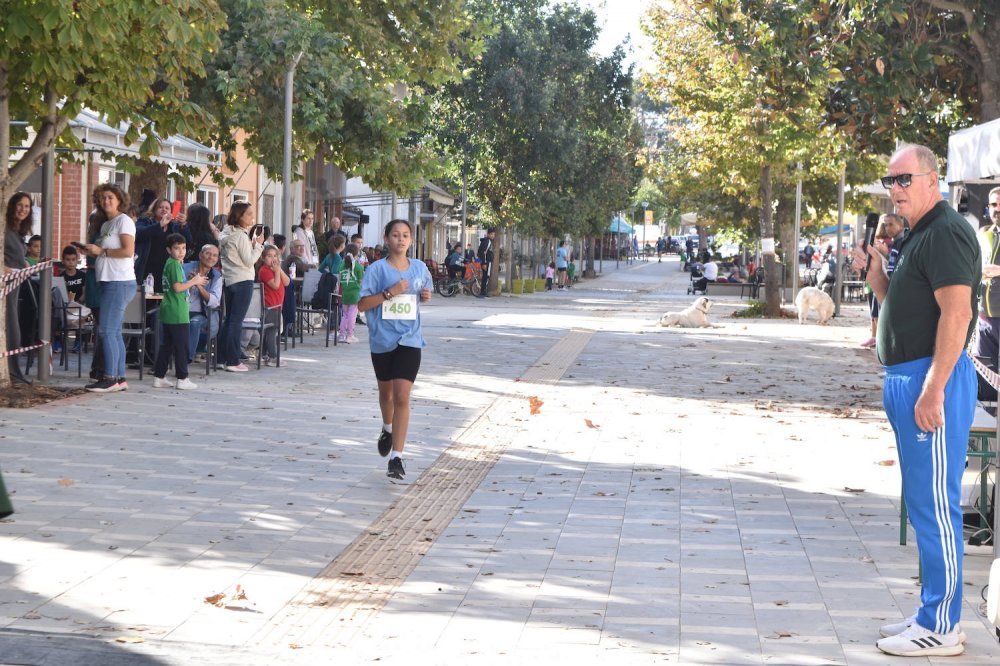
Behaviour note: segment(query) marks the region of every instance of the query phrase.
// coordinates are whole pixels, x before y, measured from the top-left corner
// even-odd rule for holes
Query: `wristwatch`
[[[386,290],[383,290],[382,294],[385,300],[391,300],[393,296],[390,290],[388,289],[384,289]]]

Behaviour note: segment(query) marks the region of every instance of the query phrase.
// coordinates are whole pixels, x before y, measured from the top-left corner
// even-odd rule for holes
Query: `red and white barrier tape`
[[[0,358],[3,358],[19,354],[37,349],[49,344],[49,341],[43,341],[31,346],[22,347],[12,350],[0,352]]]
[[[15,269],[8,273],[0,275],[0,285],[2,285],[2,291],[0,291],[0,297],[5,297],[16,289],[25,281],[33,275],[52,267],[52,259],[35,264],[24,269]]]
[[[977,372],[988,383],[995,389],[1000,390],[1000,374],[994,371],[984,364],[969,351],[967,349],[966,353],[970,357]]]

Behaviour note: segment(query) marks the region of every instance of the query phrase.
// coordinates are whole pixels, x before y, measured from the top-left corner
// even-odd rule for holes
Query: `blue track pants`
[[[929,357],[885,367],[884,406],[895,434],[903,484],[903,494],[916,536],[923,577],[921,604],[916,620],[919,625],[938,633],[950,633],[959,621],[962,601],[963,520],[961,506],[961,482],[967,454],[969,432],[974,416],[976,401],[976,372],[969,358],[962,353],[945,387],[944,425],[932,433],[922,432],[915,423],[914,409],[931,362]]]

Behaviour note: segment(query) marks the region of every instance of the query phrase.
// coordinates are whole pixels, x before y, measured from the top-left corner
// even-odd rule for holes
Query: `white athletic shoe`
[[[163,378],[154,377],[153,385],[152,383],[153,388],[173,388],[174,386],[171,382]]]
[[[877,641],[876,645],[882,652],[893,655],[908,657],[937,656],[954,656],[961,655],[964,651],[965,647],[960,639],[958,627],[948,634],[939,634],[924,628],[918,624],[914,623],[900,634],[884,638]]]
[[[199,385],[193,383],[190,379],[186,378],[177,380],[176,388],[180,390],[190,390],[197,389]]]
[[[915,613],[899,622],[887,624],[880,627],[879,632],[882,637],[898,636],[916,622],[917,613]],[[966,634],[961,629],[960,625],[956,625],[960,642],[965,643],[967,639]]]

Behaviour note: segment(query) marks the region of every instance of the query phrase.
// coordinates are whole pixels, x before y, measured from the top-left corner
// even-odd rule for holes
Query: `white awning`
[[[991,181],[1000,175],[1000,119],[954,132],[949,138],[947,172],[946,180],[949,185],[987,181]]]
[[[455,206],[455,197],[443,189],[430,182],[426,182],[424,188],[427,194],[428,198],[436,202],[445,206]]]
[[[84,109],[70,124],[72,132],[83,143],[85,148],[108,151],[117,155],[136,158],[140,156],[138,148],[139,144],[125,144],[125,135],[130,127],[123,122],[116,127],[109,124],[104,117],[92,110]],[[168,137],[159,139],[160,153],[149,158],[155,162],[161,162],[173,167],[180,166],[206,167],[219,164],[221,152],[198,142],[180,135],[172,135]]]

